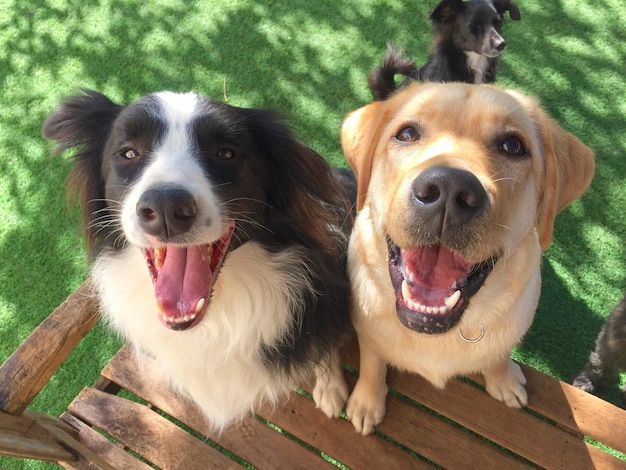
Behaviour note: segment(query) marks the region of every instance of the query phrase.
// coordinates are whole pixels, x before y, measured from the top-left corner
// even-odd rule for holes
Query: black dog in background
[[[418,68],[412,59],[404,57],[402,50],[395,50],[389,43],[381,66],[370,73],[368,83],[375,100],[384,100],[397,89],[403,87],[411,80],[443,82],[456,81],[471,83],[490,83],[495,80],[497,61],[506,46],[506,42],[500,33],[504,15],[508,11],[512,20],[520,20],[521,16],[518,8],[513,0],[443,0],[430,12],[430,18],[433,25],[434,36],[431,46],[432,52],[426,64]],[[398,86],[394,80],[397,74],[406,76],[405,80]]]
[[[589,361],[574,379],[573,385],[582,390],[595,394],[600,388],[614,383],[619,380],[620,371],[626,371],[626,295],[610,314],[597,337],[595,350],[590,353]],[[622,403],[626,409],[626,384],[622,390]]]

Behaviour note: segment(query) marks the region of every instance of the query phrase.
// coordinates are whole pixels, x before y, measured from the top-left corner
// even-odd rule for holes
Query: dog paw
[[[363,386],[359,387],[358,381],[354,390],[347,402],[346,413],[348,419],[352,424],[357,432],[365,436],[373,432],[376,425],[380,424],[384,417],[386,410],[386,387],[382,392],[374,392],[367,390]]]
[[[316,408],[320,409],[328,418],[334,418],[339,417],[348,397],[348,388],[342,376],[340,379],[336,379],[326,383],[320,380],[317,380],[312,393]]]
[[[596,392],[596,387],[593,382],[590,376],[586,371],[582,371],[582,372],[578,374],[575,378],[572,383],[573,386],[588,393],[595,394]]]
[[[512,361],[508,361],[508,367],[499,374],[495,375],[485,374],[486,384],[486,389],[490,396],[500,401],[504,402],[508,407],[519,408],[523,406],[527,406],[528,402],[527,393],[525,387],[526,379],[519,365]]]

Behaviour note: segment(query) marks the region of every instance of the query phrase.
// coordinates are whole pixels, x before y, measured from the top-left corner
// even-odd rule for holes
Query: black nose
[[[414,200],[422,221],[427,224],[436,224],[438,232],[457,227],[466,223],[472,218],[480,214],[487,204],[488,199],[485,189],[477,178],[469,171],[453,168],[439,166],[430,168],[424,171],[413,181],[412,186]]]
[[[504,40],[501,41],[501,42],[496,45],[496,49],[501,52],[502,51],[503,51],[506,45],[506,41]]]
[[[194,223],[197,212],[197,206],[192,194],[183,189],[175,187],[161,187],[147,190],[141,197],[136,207],[136,212],[142,228],[147,233],[154,236],[161,241],[166,241],[177,235],[187,232]]]

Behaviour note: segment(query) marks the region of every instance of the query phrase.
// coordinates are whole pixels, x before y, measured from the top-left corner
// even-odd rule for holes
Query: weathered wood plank
[[[456,427],[437,416],[409,403],[390,393],[387,399],[387,410],[384,421],[377,427],[376,431],[413,450],[425,458],[446,468],[463,468],[469,465],[485,470],[490,469],[497,470],[505,468],[509,470],[528,468],[527,464],[502,451],[471,434]],[[357,379],[351,375],[347,377],[352,387]]]
[[[259,468],[274,468],[278,462],[291,465],[291,468],[323,468],[331,465],[316,454],[265,425],[250,415],[220,434],[210,434],[209,438],[224,448],[229,450],[242,459]],[[207,424],[202,414],[195,405],[180,399],[167,385],[154,360],[147,357],[142,360],[141,374],[137,374],[137,366],[133,354],[128,347],[123,347],[111,360],[102,372],[103,377],[122,386],[133,393],[200,433],[205,434],[207,430]]]
[[[73,454],[82,456],[85,460],[90,462],[96,468],[100,470],[117,470],[101,458],[102,457],[72,437],[64,431],[53,425],[42,422],[42,426],[53,435],[56,440],[67,448],[72,451]]]
[[[15,416],[0,411],[0,453],[9,456],[60,462],[77,462],[80,455],[84,461],[90,461],[96,468],[104,470],[116,470],[98,455],[75,438],[78,434],[75,429],[59,419],[54,417],[35,412],[26,411],[25,415]]]
[[[350,423],[343,419],[328,419],[320,410],[316,409],[313,401],[301,395],[294,393],[288,403],[281,407],[268,413],[258,412],[265,418],[296,437],[322,451],[346,466],[356,469],[364,468],[413,469],[431,468],[428,464],[411,455],[404,450],[374,435],[364,437],[356,433]]]
[[[63,413],[61,418],[79,432],[77,440],[97,454],[103,460],[107,462],[116,469],[133,470],[151,470],[151,467],[124,450],[123,448],[115,444],[83,422],[69,413]],[[74,462],[59,462],[63,467],[69,469],[82,470],[98,468],[99,467],[83,455],[78,455],[78,459]]]
[[[551,378],[527,366],[521,365],[528,381],[527,388],[533,399],[531,409],[555,421],[560,425],[575,432],[579,432],[595,440],[626,454],[626,410],[617,407],[608,402],[565,383]]]
[[[12,457],[35,459],[55,462],[62,460],[76,460],[76,456],[56,442],[27,438],[10,434],[5,434],[0,431],[0,455],[4,455]]]
[[[17,416],[6,413],[0,411],[0,454],[16,457],[29,458],[51,461],[66,460],[76,460],[76,456],[60,444],[53,434],[44,426],[51,425],[62,428],[67,433],[68,427],[58,419],[49,416],[27,411],[28,416]]]
[[[77,344],[94,325],[98,317],[97,301],[94,297],[90,280],[87,280],[35,329],[22,345],[12,354],[0,368],[0,409],[12,414],[18,415],[22,413]]]
[[[595,465],[615,465],[626,469],[626,463],[618,460],[593,446],[558,428],[521,410],[513,409],[491,398],[484,392],[460,380],[454,380],[449,383],[444,391],[437,390],[421,377],[390,371],[388,378],[389,386],[473,431],[543,467],[568,469],[575,468],[591,468]]]
[[[131,401],[90,388],[85,388],[70,405],[69,411],[83,421],[100,429],[122,444],[162,469],[176,469],[203,470],[209,468],[237,468],[236,463],[147,407]]]
[[[418,375],[390,370],[388,377],[388,385],[395,390],[488,439],[539,465],[549,468],[582,468],[586,465],[613,468],[626,468],[626,462],[619,460],[602,450],[578,438],[571,428],[567,431],[521,410],[512,409],[493,399],[486,393],[460,380],[451,380],[444,390],[437,390],[428,382]],[[531,385],[527,388],[531,405],[530,409],[540,413],[548,408],[549,401],[543,394],[550,393],[551,400],[556,400],[563,421],[568,420],[567,415],[587,405],[585,400],[579,401],[576,409],[572,410],[563,393],[555,393],[554,382],[560,387],[559,382],[539,372],[535,371],[529,374]],[[357,343],[348,344],[345,357],[348,366],[358,369],[359,363]],[[605,402],[601,407],[620,415],[623,411]],[[542,391],[542,383],[548,384],[547,390]],[[588,409],[584,414],[592,419]],[[480,382],[481,378],[471,377]],[[567,383],[563,388],[568,389]]]
[[[524,364],[520,365],[527,379],[526,389],[532,398],[529,402],[530,409],[556,422],[561,427],[567,430],[576,436],[587,436],[612,448],[626,454],[626,410],[619,408],[600,398],[582,391],[568,384],[548,376]],[[478,375],[470,377],[473,381],[484,386],[484,378]]]

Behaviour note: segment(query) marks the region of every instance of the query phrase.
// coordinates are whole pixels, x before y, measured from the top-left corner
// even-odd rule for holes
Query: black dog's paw
[[[576,376],[572,383],[573,386],[591,394],[596,394],[597,388],[587,371],[583,370]]]

